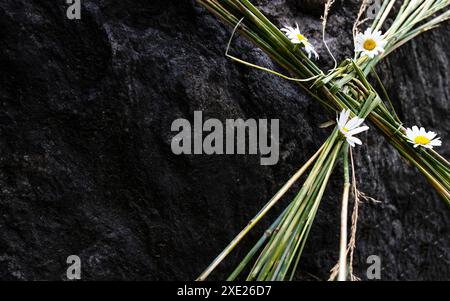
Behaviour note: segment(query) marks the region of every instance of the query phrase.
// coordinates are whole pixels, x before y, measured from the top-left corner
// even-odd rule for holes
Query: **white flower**
[[[294,44],[302,44],[306,53],[307,53],[310,59],[313,54],[316,60],[320,57],[319,56],[317,52],[316,52],[314,47],[310,44],[307,38],[301,34],[298,24],[296,22],[296,28],[294,28],[289,26],[285,26],[285,27],[281,29],[287,36],[291,41]]]
[[[355,52],[361,52],[371,58],[375,57],[375,56],[384,52],[384,48],[387,42],[384,39],[381,31],[373,32],[371,28],[369,28],[363,33],[358,33],[355,38]]]
[[[420,146],[431,149],[435,146],[442,146],[442,141],[438,138],[434,138],[438,135],[434,132],[431,131],[427,132],[422,126],[420,129],[416,126],[413,126],[411,130],[411,128],[407,128],[406,131],[406,137],[408,138],[408,142],[414,144],[414,147]]]
[[[364,119],[357,117],[353,117],[352,119],[348,120],[350,116],[350,110],[343,110],[340,114],[339,118],[337,120],[337,124],[340,131],[344,136],[349,144],[353,147],[357,144],[360,145],[362,144],[361,140],[353,136],[369,129],[369,127],[365,126],[359,127],[364,121]]]

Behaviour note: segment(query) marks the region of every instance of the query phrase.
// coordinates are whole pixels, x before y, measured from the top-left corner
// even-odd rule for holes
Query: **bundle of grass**
[[[450,206],[450,164],[431,148],[440,145],[440,140],[435,138],[436,134],[419,128],[405,129],[393,109],[383,102],[383,98],[390,103],[387,94],[380,96],[367,79],[376,63],[391,52],[419,34],[434,27],[449,17],[449,11],[442,12],[448,5],[450,1],[436,0],[405,0],[394,21],[384,35],[379,31],[394,5],[395,0],[385,0],[371,27],[362,33],[358,33],[356,24],[354,32],[355,40],[355,58],[346,60],[327,74],[321,71],[310,58],[317,58],[315,50],[306,37],[302,35],[298,27],[284,27],[284,33],[273,24],[255,7],[248,0],[198,0],[205,7],[228,23],[263,50],[273,59],[290,72],[289,76],[255,65],[228,54],[229,44],[226,53],[228,57],[240,63],[272,73],[297,83],[310,95],[328,110],[342,113],[334,130],[321,148],[280,190],[262,209],[200,276],[197,280],[204,280],[299,178],[311,167],[310,172],[297,195],[245,257],[228,279],[233,280],[253,261],[253,265],[246,280],[284,280],[287,276],[292,279],[326,186],[339,156],[343,156],[344,168],[344,187],[342,211],[339,279],[344,281],[347,277],[346,220],[349,191],[348,153],[349,145],[361,144],[360,140],[353,135],[368,129],[360,126],[367,117],[405,159],[413,164],[428,180],[442,197],[446,203]],[[325,8],[324,25],[326,25],[326,14],[333,1],[328,1]],[[258,258],[254,261],[254,256],[260,251]]]

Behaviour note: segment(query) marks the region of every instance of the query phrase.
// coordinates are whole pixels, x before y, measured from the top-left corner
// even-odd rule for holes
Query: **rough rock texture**
[[[5,0],[0,2],[0,279],[66,279],[66,257],[74,253],[82,259],[82,278],[86,280],[185,280],[194,279],[283,183],[317,148],[330,131],[317,126],[332,117],[291,82],[228,61],[223,54],[230,30],[192,0],[82,1],[82,19],[74,22],[66,18],[64,1]],[[366,202],[361,205],[355,273],[364,279],[369,254],[379,255],[382,261],[382,280],[450,280],[449,210],[417,171],[406,164],[378,134],[371,130],[370,135],[362,135],[366,145],[356,149],[359,188],[382,202],[377,204]],[[439,131],[444,141],[441,153],[450,156],[448,127],[449,80],[448,23],[403,47],[378,68],[402,118],[409,125],[416,123]],[[280,162],[274,166],[260,166],[258,156],[231,156],[173,155],[170,148],[172,120],[182,117],[192,119],[194,110],[202,110],[205,118],[276,118],[280,120]],[[338,256],[338,232],[339,198],[341,193],[340,170],[338,168],[321,205],[301,263],[297,279],[326,279]],[[320,42],[320,7],[312,1],[282,0],[255,1],[274,22],[280,25],[297,21],[320,51],[322,68],[331,67],[331,61]],[[352,54],[351,27],[358,7],[355,1],[337,1],[330,17],[327,39],[339,60]],[[263,53],[238,37],[233,44],[233,53],[257,64],[277,68]],[[242,247],[234,252],[213,275],[213,279],[223,279],[246,250],[254,235]]]

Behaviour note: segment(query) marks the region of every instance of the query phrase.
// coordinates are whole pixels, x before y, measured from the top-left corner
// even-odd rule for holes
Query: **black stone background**
[[[331,129],[319,129],[319,124],[333,118],[295,85],[275,76],[234,63],[224,57],[225,45],[231,30],[192,0],[108,0],[82,0],[82,20],[67,20],[65,0],[0,0],[0,280],[66,280],[66,257],[74,253],[82,259],[82,278],[86,280],[193,280],[290,176],[318,148]],[[363,134],[364,146],[356,148],[359,188],[382,202],[377,204],[365,202],[361,206],[355,258],[355,273],[365,280],[366,258],[373,253],[382,259],[382,280],[450,280],[449,210],[421,175],[400,158],[373,128],[369,134]],[[439,132],[445,144],[439,151],[449,158],[448,112],[450,55],[448,49],[449,25],[445,24],[403,47],[380,65],[378,69],[401,117],[407,125],[419,124]],[[177,118],[193,119],[193,110],[202,110],[205,118],[276,118],[280,120],[280,162],[274,166],[260,166],[258,156],[175,156],[170,150],[172,121]],[[338,166],[324,197],[303,256],[297,279],[326,279],[338,256],[338,225],[341,170]],[[260,0],[255,2],[278,25],[298,23],[321,54],[320,67],[331,67],[331,61],[320,41],[320,1]],[[351,26],[358,9],[357,1],[338,0],[330,16],[327,40],[339,60],[352,55]],[[247,60],[272,68],[277,68],[262,52],[238,37],[233,44],[233,53]],[[223,279],[257,237],[253,234],[240,249],[232,253],[211,279]],[[261,224],[265,227],[275,214]]]

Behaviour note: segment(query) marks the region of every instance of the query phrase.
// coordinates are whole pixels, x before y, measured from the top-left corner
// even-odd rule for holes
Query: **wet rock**
[[[1,63],[0,84],[0,279],[66,279],[66,258],[74,253],[82,260],[82,280],[133,279],[145,280],[194,279],[303,162],[314,152],[329,133],[329,129],[320,129],[317,125],[335,117],[326,112],[295,85],[272,75],[234,63],[223,56],[230,29],[193,1],[134,1],[132,5],[123,1],[83,0],[81,20],[67,20],[64,2],[15,0],[0,2]],[[355,150],[359,188],[382,203],[365,202],[361,203],[355,262],[355,273],[364,279],[368,255],[381,256],[383,280],[448,280],[450,261],[448,231],[449,211],[423,177],[412,167],[407,165],[385,141],[373,130],[362,136],[366,145]],[[406,45],[380,65],[379,71],[401,117],[407,125],[420,124],[440,132],[445,145],[439,150],[448,157],[448,129],[449,54],[447,50],[448,24]],[[178,118],[192,119],[194,110],[201,110],[206,118],[280,119],[280,162],[274,166],[260,166],[259,156],[174,155],[170,150],[172,121]],[[342,183],[338,166],[322,202],[302,259],[297,279],[327,278],[338,257],[338,224]],[[298,22],[319,50],[323,69],[333,65],[321,42],[319,5],[314,1],[261,1],[257,3],[277,25]],[[327,40],[339,60],[352,55],[351,26],[358,8],[355,1],[337,1],[329,21]],[[240,37],[233,42],[232,52],[242,58],[270,68],[277,68],[263,53]],[[213,279],[224,278],[275,214],[271,214],[253,235],[221,265]],[[275,209],[276,213],[289,201],[289,196]]]

